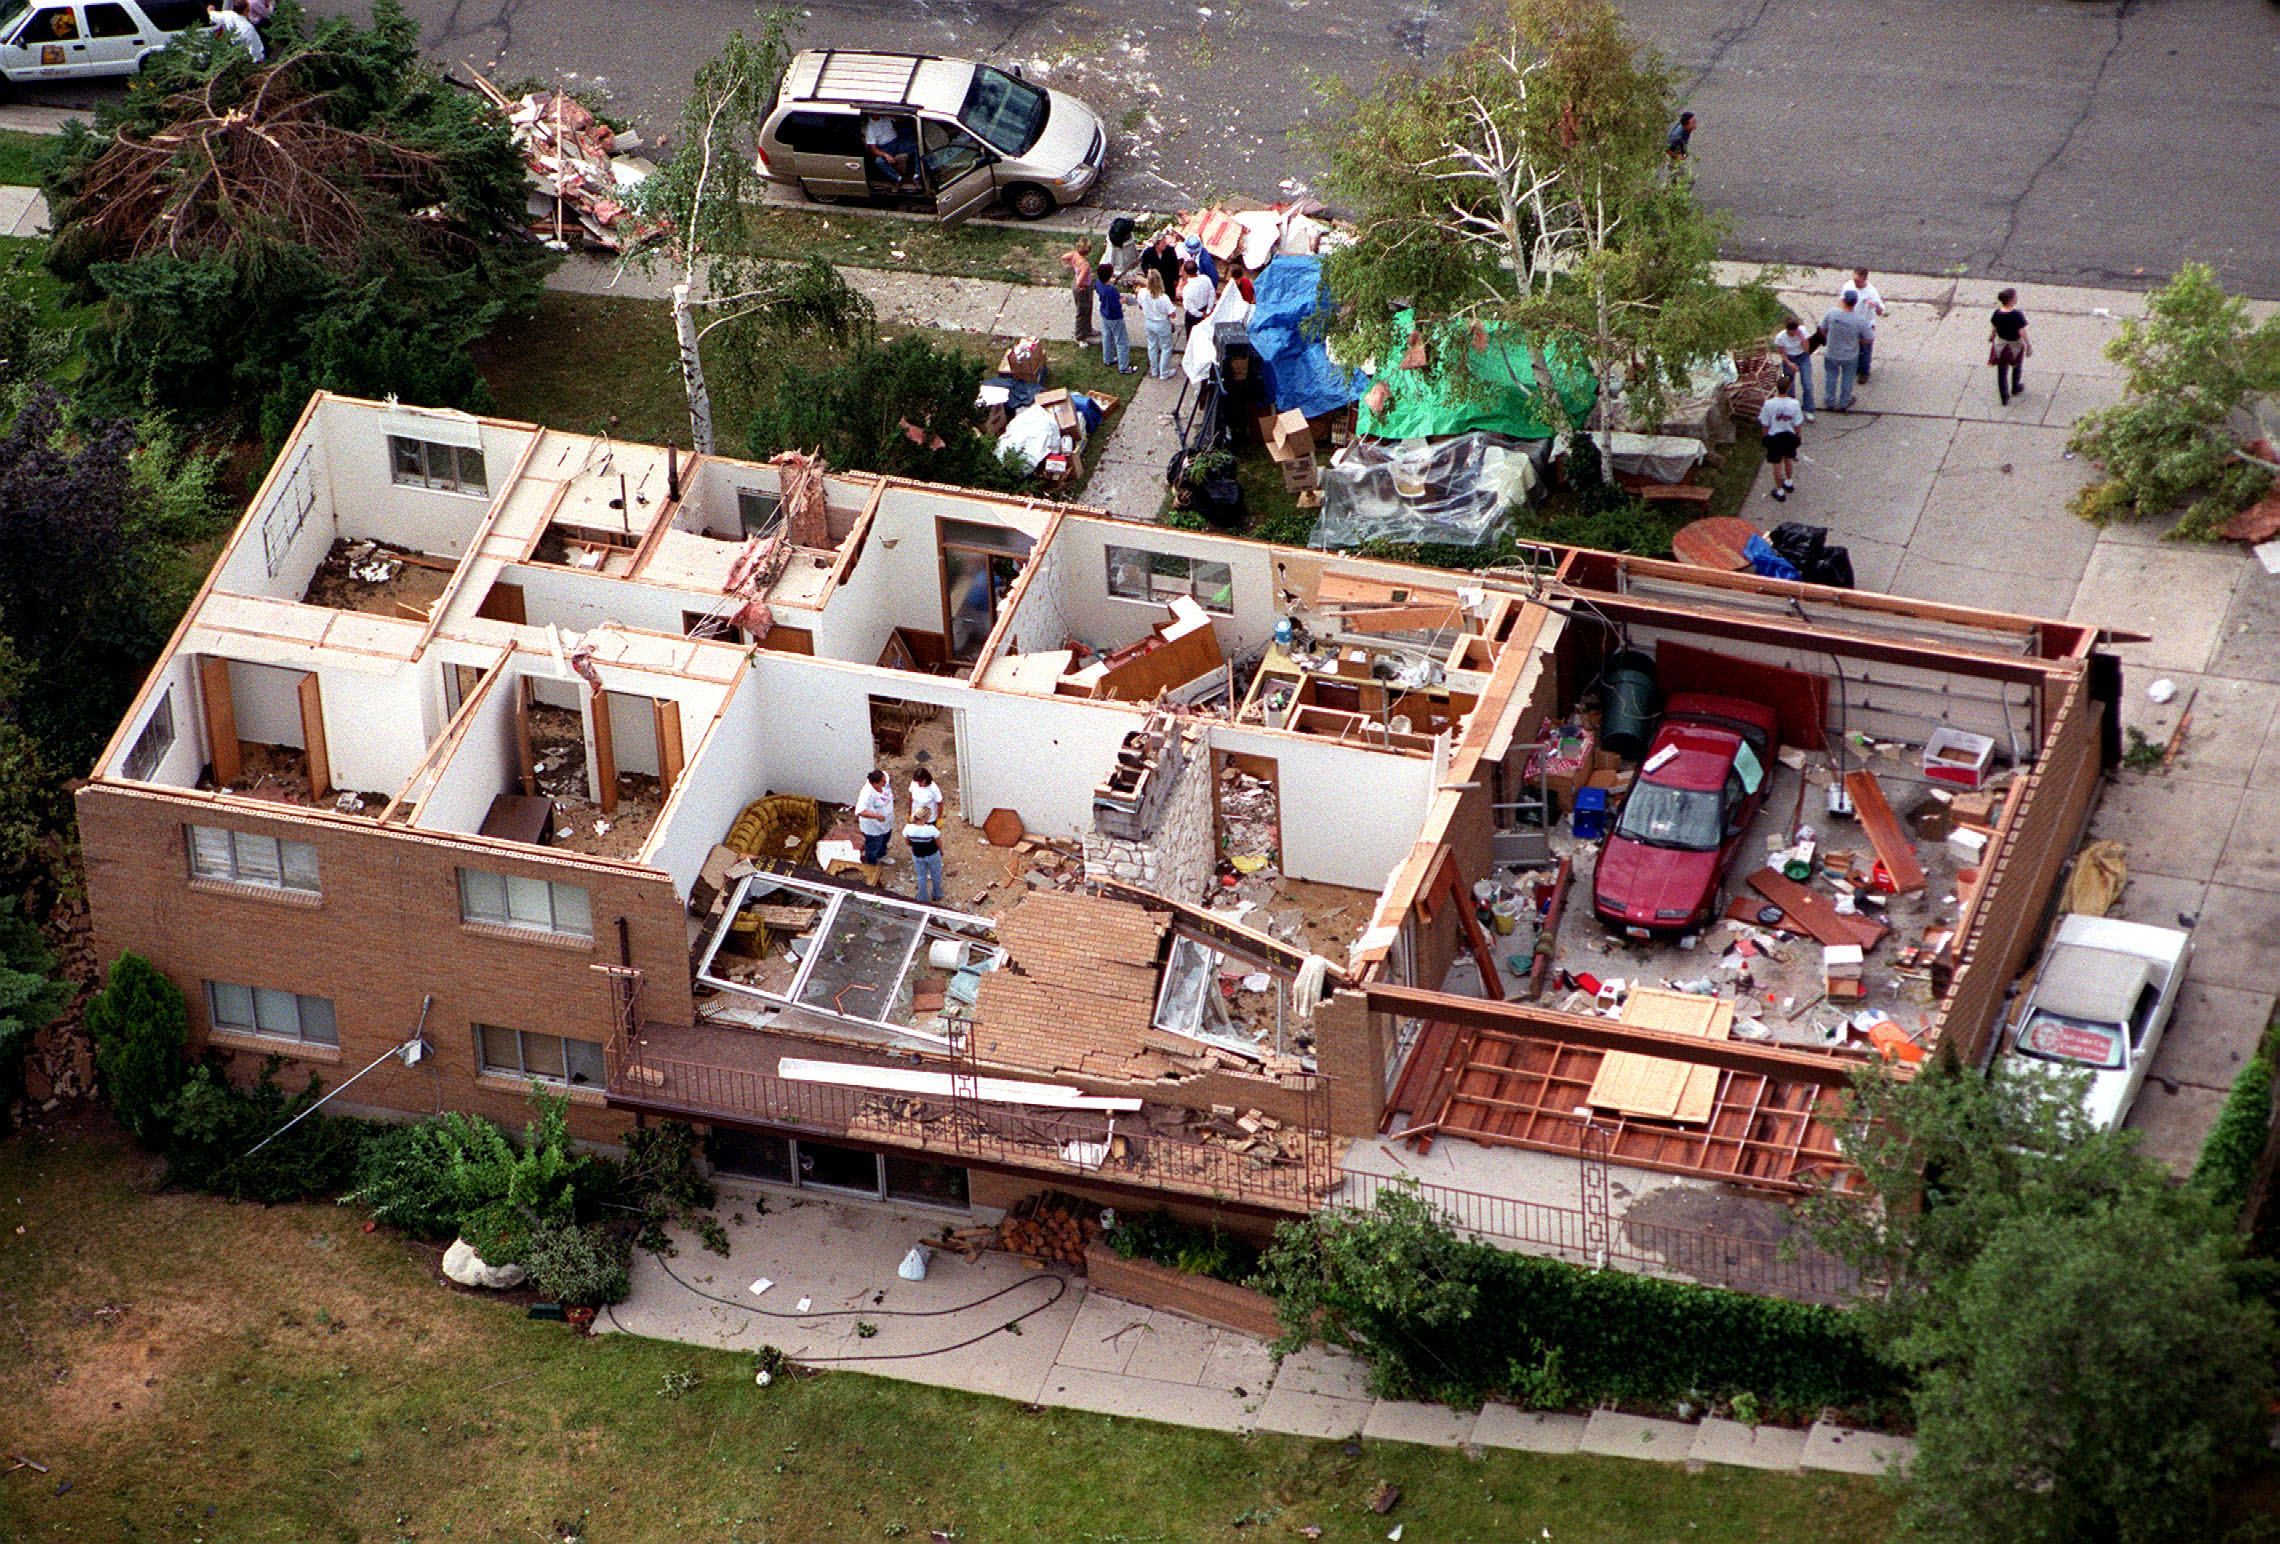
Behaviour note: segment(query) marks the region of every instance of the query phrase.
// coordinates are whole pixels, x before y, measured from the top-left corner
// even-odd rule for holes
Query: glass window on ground
[[[882,1157],[885,1194],[892,1199],[960,1209],[968,1208],[968,1174],[963,1167],[904,1155],[888,1154]]]

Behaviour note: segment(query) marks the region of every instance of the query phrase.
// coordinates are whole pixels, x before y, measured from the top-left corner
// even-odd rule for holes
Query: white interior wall
[[[754,684],[758,672],[749,672],[736,683],[717,719],[703,729],[703,741],[684,738],[690,750],[688,764],[665,817],[653,831],[643,861],[670,874],[677,894],[686,899],[693,880],[713,846],[720,842],[743,807],[770,790],[772,733],[765,711],[767,694]]]
[[[285,470],[269,485],[269,497],[240,521],[240,537],[214,573],[216,591],[300,600],[338,533],[327,465],[327,449],[321,437],[312,435],[306,442],[289,447],[282,460]],[[263,531],[274,515],[287,521],[306,499],[314,503],[283,552],[277,574],[269,573],[269,550]]]
[[[324,404],[313,428],[325,442],[333,506],[342,536],[383,540],[441,558],[463,556],[486,516],[491,498],[398,485],[393,480],[388,448],[388,434],[423,435],[439,443],[465,443],[471,434],[479,440],[491,491],[502,489],[532,437],[531,432],[451,413],[427,413],[400,407],[377,412],[368,404],[340,398]]]
[[[1227,563],[1232,569],[1234,615],[1213,617],[1223,653],[1232,659],[1269,641],[1278,614],[1272,547],[1216,535],[1163,527],[1141,528],[1074,516],[1064,521],[1053,542],[1065,566],[1060,598],[1070,629],[1102,649],[1121,647],[1142,637],[1167,615],[1163,602],[1126,599],[1109,595],[1106,551],[1109,546],[1125,546]]]
[[[203,745],[203,718],[192,656],[182,653],[170,657],[157,672],[152,691],[124,739],[117,760],[100,770],[105,775],[124,777],[127,758],[162,703],[170,703],[174,733],[173,743],[149,775],[150,782],[180,787],[192,786],[207,758]]]
[[[1008,652],[1019,654],[1033,653],[1061,648],[1064,639],[1079,631],[1069,622],[1064,594],[1070,582],[1071,566],[1058,540],[1032,559],[1032,572],[1028,578],[1007,634]]]
[[[895,626],[935,635],[943,632],[941,558],[933,515],[921,515],[891,494],[877,511],[868,536],[844,585],[829,597],[822,615],[814,621],[816,653],[822,657],[863,665],[875,664]]]
[[[320,699],[325,722],[327,750],[335,784],[343,788],[392,794],[401,787],[425,754],[433,738],[425,732],[423,700],[434,669],[410,666],[391,676],[378,676],[331,668],[320,673]]]
[[[514,717],[518,683],[510,672],[499,679],[470,716],[466,733],[443,767],[429,793],[411,821],[416,828],[472,834],[478,831],[497,795],[516,785],[516,749]]]
[[[1251,754],[1276,762],[1282,842],[1281,869],[1294,878],[1379,892],[1420,835],[1435,785],[1431,758],[1394,755],[1319,740],[1216,722],[1209,726],[1210,743],[1217,749]]]
[[[613,688],[607,695],[612,735],[612,750],[617,769],[621,774],[661,775],[653,702],[650,697],[632,695]]]
[[[685,529],[738,540],[743,536],[738,494],[741,489],[775,493],[780,487],[780,476],[774,468],[715,459],[706,461],[698,475],[685,481],[682,510],[675,523]]]
[[[298,693],[300,679],[308,671],[233,659],[230,663],[230,681],[235,723],[240,741],[305,748]]]
[[[523,588],[526,624],[542,628],[551,622],[567,633],[579,633],[607,623],[669,634],[681,634],[683,610],[711,612],[720,606],[724,597],[700,592],[687,592],[545,564],[520,564],[507,567],[499,577]]]

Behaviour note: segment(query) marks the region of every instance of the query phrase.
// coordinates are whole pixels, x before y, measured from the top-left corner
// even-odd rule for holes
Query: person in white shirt
[[[1767,464],[1774,469],[1776,481],[1770,497],[1783,503],[1794,486],[1794,458],[1799,447],[1803,413],[1793,391],[1793,379],[1786,371],[1772,396],[1765,401],[1759,413]]]
[[[879,864],[886,856],[894,812],[894,799],[891,786],[883,770],[874,770],[867,775],[866,782],[855,801],[858,830],[863,839],[861,862],[867,866]]]
[[[1188,328],[1190,332],[1210,314],[1216,299],[1216,290],[1211,280],[1203,276],[1193,259],[1182,262],[1181,300]]]
[[[246,12],[246,0],[230,0],[226,6],[208,10],[213,36],[226,41],[233,40],[242,46],[257,66],[264,62],[266,51],[262,38]]]
[[[1144,322],[1151,378],[1168,379],[1173,375],[1174,348],[1173,343],[1174,326],[1181,309],[1165,292],[1160,274],[1150,269],[1145,275],[1145,285],[1138,298]]]
[[[922,766],[913,771],[909,792],[911,817],[914,822],[938,824],[944,801],[942,791],[929,770]]]
[[[1852,289],[1858,296],[1856,311],[1862,331],[1856,378],[1860,384],[1867,384],[1870,378],[1873,348],[1876,336],[1876,318],[1888,313],[1878,291],[1869,281],[1869,272],[1864,268],[1855,268],[1851,284],[1840,287]]]
[[[1772,345],[1785,368],[1794,374],[1798,385],[1804,421],[1814,421],[1814,408],[1811,369],[1812,342],[1809,335],[1804,332],[1801,320],[1792,314],[1772,339]]]

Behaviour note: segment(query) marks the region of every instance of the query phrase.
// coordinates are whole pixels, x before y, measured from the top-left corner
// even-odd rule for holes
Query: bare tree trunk
[[[710,455],[716,450],[712,411],[700,356],[699,333],[694,319],[689,283],[684,281],[674,285],[671,293],[674,324],[688,401],[692,435],[692,447],[696,453]]]

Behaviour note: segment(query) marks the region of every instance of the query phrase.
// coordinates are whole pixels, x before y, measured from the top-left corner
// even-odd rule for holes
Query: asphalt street
[[[1683,96],[1699,115],[1695,170],[1702,200],[1730,216],[1729,257],[2128,288],[2159,280],[2186,257],[2210,261],[2238,292],[2280,299],[2280,241],[2273,235],[2280,156],[2280,2],[2246,0],[1627,0],[1626,14],[1679,72]],[[1441,4],[1386,0],[824,0],[806,9],[805,43],[955,53],[1026,65],[1032,77],[1086,96],[1117,134],[1101,204],[1170,210],[1225,193],[1269,199],[1308,189],[1319,168],[1308,141],[1327,119],[1313,82],[1328,76],[1366,84],[1385,70],[1426,68],[1463,43],[1488,8],[1478,0]],[[408,0],[439,63],[479,67],[501,79],[558,78],[598,92],[652,135],[672,129],[694,67],[758,14],[747,0]],[[362,9],[343,0],[313,0],[316,11]]]

